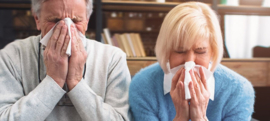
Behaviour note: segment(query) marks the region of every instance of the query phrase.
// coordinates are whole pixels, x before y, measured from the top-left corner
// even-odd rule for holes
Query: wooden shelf
[[[159,33],[159,31],[157,30],[152,31],[154,30],[150,31],[143,30],[139,31],[125,30],[110,30],[111,33]]]
[[[269,15],[270,17],[270,7],[254,6],[241,5],[239,6],[231,6],[223,5],[219,4],[218,7],[218,13],[221,14],[226,15],[224,14],[237,15]]]
[[[223,57],[222,62],[240,62],[238,61],[245,62],[270,62],[270,58],[259,58],[243,59],[234,59],[228,58],[224,58]],[[157,61],[157,58],[155,57],[127,57],[127,61]]]
[[[9,0],[1,0],[0,3],[0,9],[19,9],[30,10],[31,8],[31,1],[29,0],[30,1],[23,0],[25,1],[21,0],[11,0],[13,1]]]
[[[270,87],[270,58],[263,58],[243,59],[235,59],[223,58],[221,62],[221,64],[222,64],[231,69],[235,71],[241,75],[245,77],[256,87]],[[128,57],[127,59],[127,63],[129,68],[130,74],[133,76],[139,71],[143,68],[147,67],[148,66],[157,62],[157,59],[154,57],[134,57],[132,58]]]
[[[228,58],[224,58],[223,57],[222,62],[270,62],[270,58],[258,58],[244,59],[234,59]]]
[[[172,6],[170,7],[175,6],[181,3],[182,2],[166,2],[162,3],[160,2],[144,1],[104,1],[102,2],[104,6],[104,4],[122,5],[131,5],[146,6]]]
[[[180,2],[170,2],[160,3],[156,2],[140,1],[106,1],[102,2],[102,9],[105,11],[135,11],[154,12],[168,12],[174,7],[182,3]],[[219,4],[217,7],[218,13],[223,15],[227,14],[234,15],[269,15],[270,17],[270,7],[254,6],[241,5],[239,6],[230,6]],[[5,1],[0,1],[0,9],[21,9],[30,10],[31,8],[31,2],[29,1],[11,1],[3,0]],[[211,3],[207,5],[211,6]]]
[[[127,61],[157,61],[156,57],[127,57]]]
[[[102,3],[102,9],[106,11],[126,11],[124,10],[131,11],[152,11],[167,12],[177,5],[181,3],[177,2],[168,2],[162,3],[154,2],[150,2],[144,1],[146,2],[140,1],[107,1]],[[20,1],[0,1],[0,9],[31,9],[31,2],[29,1],[24,2]]]
[[[102,9],[106,11],[138,11],[165,12],[169,12],[171,9],[179,4],[181,4],[181,2],[170,2],[160,3],[156,2],[138,1],[106,1],[102,3],[104,4],[103,5]],[[219,4],[217,7],[218,13],[221,14],[226,15],[224,14],[243,15],[269,15],[270,17],[270,7],[254,6],[247,5],[231,6]],[[211,6],[211,4],[207,4],[210,6]]]
[[[4,3],[15,4],[31,4],[31,0],[0,0],[0,3]]]
[[[152,11],[161,12],[167,12],[171,10],[171,9],[181,3],[179,2],[170,2],[160,3],[156,2],[138,1],[104,1],[102,7],[103,10],[108,11],[149,11],[154,12]]]
[[[29,3],[1,3],[0,1],[0,9],[19,9],[30,10],[31,8],[31,4]]]
[[[22,27],[18,28],[20,27],[14,27],[13,30],[18,31],[26,31],[24,32],[28,31],[30,31],[34,32],[32,31],[36,32],[40,32],[40,30],[35,29],[37,28],[32,28]]]

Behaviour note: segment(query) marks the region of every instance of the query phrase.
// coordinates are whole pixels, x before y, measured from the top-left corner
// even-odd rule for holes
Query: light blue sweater
[[[233,71],[222,65],[218,65],[214,73],[215,81],[215,92],[214,101],[210,100],[208,105],[207,112],[207,118],[211,121],[250,121],[253,112],[254,100],[254,91],[252,86],[250,82],[246,79]],[[163,83],[164,73],[159,64],[157,63],[143,69],[133,77],[130,87],[129,96],[129,101],[131,108],[132,113],[134,117],[135,121],[172,121],[176,114],[175,108],[169,93],[164,96],[163,89]]]

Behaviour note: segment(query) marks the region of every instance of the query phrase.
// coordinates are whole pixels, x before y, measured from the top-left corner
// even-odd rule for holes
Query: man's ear
[[[87,23],[87,26],[85,31],[89,30],[88,29],[88,26],[90,18],[89,16]]]
[[[37,30],[41,30],[40,25],[40,21],[38,17],[35,13],[31,12],[33,13],[34,20],[35,19]]]

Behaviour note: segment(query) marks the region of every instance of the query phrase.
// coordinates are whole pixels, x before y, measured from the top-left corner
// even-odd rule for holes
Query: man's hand
[[[67,34],[67,26],[65,25],[63,19],[56,27],[48,43],[44,52],[44,60],[47,71],[47,75],[48,75],[53,79],[54,79],[57,84],[61,87],[63,87],[64,83],[65,83],[68,71],[68,57],[66,54],[66,52],[69,40],[70,39],[68,35]]]
[[[71,55],[69,60],[68,69],[67,82],[66,80],[69,90],[72,90],[82,78],[83,77],[84,65],[86,62],[87,54],[82,42],[82,40],[80,40],[75,29],[75,27],[72,23],[71,28],[72,37],[71,44]]]

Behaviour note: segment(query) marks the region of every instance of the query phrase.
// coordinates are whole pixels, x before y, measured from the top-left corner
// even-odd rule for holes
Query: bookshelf
[[[103,20],[103,27],[108,27],[111,31],[112,34],[116,33],[127,32],[135,32],[140,34],[141,36],[146,54],[148,56],[154,57],[155,55],[154,49],[159,30],[163,21],[163,20],[168,12],[174,7],[182,3],[183,2],[169,2],[161,3],[150,1],[115,1],[111,0],[113,1],[104,1],[102,4],[102,8],[103,14],[105,14],[105,16]],[[130,30],[124,29],[116,30],[112,30],[115,28],[110,28],[110,24],[108,23],[118,23],[116,22],[108,22],[113,20],[110,19],[115,19],[117,18],[112,18],[107,16],[106,14],[110,14],[110,12],[129,14],[131,13],[142,14],[143,17],[139,18],[133,18],[139,20],[135,23],[143,23],[136,26],[142,26],[143,29],[135,30],[137,29]],[[124,26],[123,28],[125,28],[125,23],[125,22],[129,22],[131,18],[124,17],[121,24],[119,21],[119,26]],[[210,6],[214,5],[215,1],[216,0],[212,0],[214,1],[212,4],[208,2],[207,4]]]
[[[181,4],[181,2],[168,2],[162,3],[152,2],[142,1],[144,2],[138,1],[104,1],[102,7],[103,11],[114,11],[118,12],[121,11],[126,12],[130,11],[137,12],[143,12],[141,11],[148,12],[168,12],[174,7],[179,4]],[[222,31],[223,36],[224,38],[224,30],[225,32],[224,23],[224,16],[227,15],[260,15],[265,16],[263,15],[269,16],[270,14],[270,8],[266,7],[262,7],[258,5],[248,5],[230,6],[226,5],[218,4],[217,0],[213,0],[212,3],[206,3],[210,6],[217,12],[220,18],[220,23]],[[147,44],[149,41],[153,41],[156,39],[154,38],[149,40],[149,38],[143,39],[146,37],[142,36],[143,42],[147,41],[145,46],[149,46]],[[140,31],[139,32],[143,34],[144,32],[153,33],[155,37],[159,31],[157,30],[155,34],[154,31],[148,32],[150,31]],[[224,57],[229,57],[229,55],[224,42],[224,48],[225,52]],[[154,57],[153,53],[155,53],[152,51],[154,50],[150,50],[152,54],[149,55]],[[112,31],[115,32],[123,32],[121,31]],[[153,44],[155,42],[149,42]],[[134,32],[138,32],[138,31],[134,31]],[[151,49],[155,48],[151,47]],[[126,31],[129,32],[131,31]]]
[[[101,3],[102,8],[101,6],[102,11],[153,11],[164,12],[168,12],[174,7],[183,2],[168,2],[162,3],[147,1],[105,1]],[[247,5],[231,6],[219,4],[218,3],[214,10],[218,9],[218,13],[234,14],[241,15],[265,15],[269,16],[270,14],[270,7],[263,7],[256,5]],[[12,0],[14,1],[6,0],[1,0],[0,3],[0,10],[7,9],[14,9],[19,10],[23,9],[26,10],[30,10],[31,8],[31,4],[30,0]],[[97,2],[93,4],[98,6],[98,2]],[[214,7],[212,4],[208,3],[210,7],[211,6]],[[98,1],[100,0],[95,0]]]
[[[1,9],[27,9],[31,8],[31,4],[29,3],[1,3],[0,6]]]
[[[108,26],[106,22],[108,19],[108,15],[105,13],[116,12],[129,13],[129,12],[146,14],[151,13],[157,14],[160,13],[164,13],[163,17],[159,18],[158,22],[154,23],[154,21],[146,17],[141,20],[143,24],[141,25],[144,27],[150,23],[152,30],[150,31],[145,28],[138,30],[126,29],[112,30],[111,35],[118,33],[138,33],[141,35],[143,43],[146,47],[145,48],[148,56],[154,56],[154,47],[156,38],[159,32],[159,28],[164,18],[166,13],[167,13],[174,7],[183,2],[170,2],[160,3],[152,1],[126,1],[106,0],[100,1],[102,0],[94,0],[94,15],[90,16],[94,19],[89,19],[93,21],[88,23],[96,23],[90,26],[95,26],[93,31],[95,31],[93,36],[97,41],[101,41],[101,37],[102,29]],[[262,7],[258,5],[248,5],[230,6],[219,4],[217,0],[196,0],[199,1],[206,2],[210,6],[219,14],[221,27],[224,36],[224,15],[253,15],[270,16],[270,7]],[[31,4],[30,0],[0,0],[0,10],[31,10]],[[23,28],[15,28],[14,27],[15,31],[19,31]],[[27,28],[24,30],[28,30],[32,32],[35,30]],[[124,22],[128,19],[122,18]],[[177,0],[180,1],[190,1],[188,0]],[[229,55],[224,55],[224,57],[229,57]],[[170,1],[177,1],[175,0],[167,0]],[[226,50],[226,47],[223,48]]]
[[[239,15],[255,15],[270,16],[270,7],[266,7],[256,6],[248,5],[232,6],[228,6],[219,4],[218,7],[218,13],[221,14]]]
[[[139,1],[104,1],[102,5],[102,9],[105,11],[138,11],[159,12],[169,12],[171,9],[181,3],[179,2],[171,2],[159,3],[155,2]]]
[[[105,11],[152,11],[165,12],[169,12],[171,9],[179,4],[183,3],[181,2],[170,2],[160,3],[156,2],[138,1],[104,1],[106,2],[102,2],[102,9]],[[217,13],[220,14],[226,14],[245,15],[270,15],[270,7],[264,7],[256,5],[247,5],[231,6],[220,4],[214,3],[217,2],[213,0],[213,3],[207,3],[210,7],[211,5],[214,10],[217,10]]]
[[[30,10],[31,8],[31,1],[29,0],[1,0],[0,3],[0,10],[6,9],[10,9],[23,10]]]

